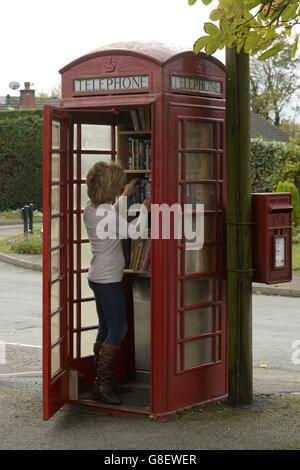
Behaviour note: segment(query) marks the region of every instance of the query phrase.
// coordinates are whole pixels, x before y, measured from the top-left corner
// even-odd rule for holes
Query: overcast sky
[[[76,58],[99,47],[113,42],[143,39],[174,43],[192,49],[193,43],[203,32],[203,24],[207,19],[211,7],[205,7],[200,0],[191,8],[186,0],[0,0],[0,96],[19,94],[9,89],[8,84],[12,81],[18,81],[23,88],[24,81],[30,81],[38,92],[43,91],[47,92],[60,83],[59,69]],[[219,50],[217,57],[223,60],[225,54]]]

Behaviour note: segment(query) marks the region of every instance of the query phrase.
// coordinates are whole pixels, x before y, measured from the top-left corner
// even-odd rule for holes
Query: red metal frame
[[[77,359],[73,354],[73,271],[77,276],[77,327],[80,331],[80,304],[82,300],[80,295],[81,249],[81,193],[77,190],[77,208],[73,209],[73,155],[77,155],[77,168],[80,169],[81,148],[79,131],[77,137],[79,144],[74,152],[72,146],[73,124],[90,123],[107,123],[113,126],[116,122],[114,114],[117,109],[152,105],[152,202],[156,204],[167,203],[171,205],[178,200],[178,151],[182,156],[182,184],[214,184],[215,202],[225,179],[224,138],[225,104],[224,97],[195,96],[170,90],[170,78],[172,74],[218,79],[224,92],[225,80],[224,68],[217,60],[200,55],[199,59],[189,52],[162,58],[136,52],[112,51],[95,53],[78,60],[63,69],[62,112],[60,119],[67,124],[63,124],[65,133],[68,127],[70,138],[68,160],[69,205],[68,210],[69,228],[67,233],[69,250],[68,273],[68,302],[69,338],[67,365],[84,374],[86,382],[91,382],[93,374],[92,357],[80,358],[80,344],[77,344]],[[181,262],[184,267],[184,244],[178,245],[178,240],[152,240],[151,325],[151,388],[149,412],[161,419],[175,411],[219,398],[227,394],[226,324],[226,284],[225,249],[226,245],[224,225],[226,202],[225,188],[223,186],[221,206],[207,212],[207,217],[213,218],[214,238],[205,244],[212,252],[213,271],[208,273],[178,274],[177,253],[181,248]],[[186,311],[200,306],[177,306],[177,290],[178,280],[183,287],[184,279],[195,279],[214,276],[212,301],[201,306],[211,305],[213,317],[212,333],[200,337],[212,337],[212,363],[206,364],[186,370],[177,370],[177,314],[181,312],[182,337],[180,344],[197,339],[197,335],[184,339],[184,316]],[[92,75],[105,75],[105,61],[112,56],[117,65],[115,75],[121,75],[118,69],[151,76],[150,93],[123,95],[74,97],[72,85],[74,79]],[[191,149],[211,153],[214,162],[214,180],[185,180],[185,155],[190,151],[185,147],[185,124],[183,124],[183,146],[178,149],[178,120],[193,120],[213,123],[215,149]],[[50,146],[49,127],[52,116],[60,116],[47,109],[45,116],[44,207],[44,218],[46,229],[44,233],[45,252],[44,257],[44,312],[48,311],[49,293],[48,279],[49,257],[47,250],[49,243],[49,174],[50,170],[49,163]],[[48,346],[49,327],[45,312],[44,343],[46,350],[44,355],[46,419],[67,400],[65,392],[61,397],[59,390],[49,387],[49,352]],[[123,347],[122,355],[116,375],[121,376],[133,370],[134,364],[133,330]],[[84,404],[105,413],[122,414],[144,414],[142,410],[126,409],[87,402]],[[77,213],[77,261],[75,271],[73,264],[73,213]],[[129,319],[132,324],[132,299],[130,278],[126,275],[125,280],[129,310]],[[216,341],[220,341],[221,358],[216,353]],[[216,180],[218,167],[222,167],[222,175]],[[76,182],[78,188],[83,181],[77,175]],[[181,360],[184,365],[184,348],[182,347]],[[55,406],[49,405],[53,393]],[[67,377],[62,383],[66,392]]]
[[[43,177],[43,290],[43,386],[44,408],[44,419],[51,417],[66,401],[68,397],[68,375],[67,370],[68,364],[67,311],[67,230],[66,221],[67,217],[66,178],[66,164],[68,152],[68,126],[69,112],[60,109],[45,107],[44,115],[45,119],[44,146]],[[59,244],[55,247],[51,247],[51,220],[56,217],[51,212],[51,188],[55,185],[60,187],[60,212],[56,216],[60,221],[60,237]],[[60,183],[51,183],[51,159],[53,153],[58,153],[60,157]],[[51,349],[60,343],[60,368],[55,375],[51,375]],[[58,281],[60,285],[60,305],[58,310],[51,312],[51,286]],[[60,272],[58,278],[52,279],[51,268],[51,255],[55,248],[60,252]],[[54,314],[60,314],[60,337],[55,343],[51,343],[51,320]],[[52,149],[52,120],[60,122],[60,149]]]

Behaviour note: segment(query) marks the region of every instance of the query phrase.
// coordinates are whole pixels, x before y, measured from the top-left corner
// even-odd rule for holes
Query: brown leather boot
[[[115,347],[105,343],[103,343],[98,356],[98,364],[95,382],[95,386],[94,390],[96,397],[105,403],[115,405],[122,403],[120,399],[115,393],[113,389],[112,377],[114,364],[115,364],[118,351],[119,351],[119,347]]]
[[[103,341],[99,342],[99,341],[94,343],[93,351],[94,353],[94,361],[96,369],[97,371],[98,367],[99,359],[99,355],[101,351],[103,343]]]

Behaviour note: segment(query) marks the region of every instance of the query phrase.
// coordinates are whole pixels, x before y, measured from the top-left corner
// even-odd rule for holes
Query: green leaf
[[[209,36],[205,36],[198,38],[195,42],[193,48],[194,52],[197,54],[204,48],[205,48],[209,41]]]
[[[194,5],[197,1],[198,0],[188,0],[188,4],[190,5]]]
[[[213,21],[217,21],[223,18],[224,17],[224,13],[223,10],[219,9],[216,9],[212,10],[212,11],[210,15],[210,19]]]
[[[259,56],[257,60],[262,61],[271,57],[273,57],[283,50],[285,46],[285,43],[281,42],[283,43],[279,43],[269,49]]]
[[[204,5],[208,5],[213,1],[211,0],[202,0],[202,2]]]
[[[259,36],[255,31],[250,31],[246,39],[244,47],[245,52],[249,52],[251,53],[255,48],[259,42],[261,38]]]
[[[209,55],[213,54],[218,48],[219,42],[219,38],[214,36],[208,36],[209,40],[205,48],[206,53]]]
[[[299,40],[299,35],[297,34],[294,41],[292,48],[292,57],[295,57],[297,52]]]
[[[296,16],[297,11],[299,7],[299,2],[298,2],[291,5],[286,8],[281,16],[281,20],[285,22],[286,21],[288,21],[292,19]]]
[[[206,33],[212,36],[216,36],[220,34],[220,30],[219,29],[215,24],[211,23],[205,23],[204,25],[204,29]]]
[[[263,2],[260,1],[262,0],[245,0],[245,8],[249,10],[253,9],[254,8]]]

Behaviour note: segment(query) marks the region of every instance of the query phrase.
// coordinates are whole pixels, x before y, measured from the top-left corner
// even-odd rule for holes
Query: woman
[[[120,345],[127,332],[127,322],[126,309],[122,281],[124,266],[124,256],[118,231],[118,224],[114,224],[119,210],[121,198],[115,203],[117,196],[132,196],[136,190],[138,180],[136,179],[125,185],[126,177],[122,168],[113,163],[109,164],[102,162],[98,162],[88,171],[87,179],[88,195],[90,199],[84,211],[83,217],[91,246],[92,258],[88,274],[89,285],[94,293],[99,321],[99,328],[94,349],[96,368],[95,391],[97,398],[107,404],[118,404],[122,402],[113,389],[112,382],[113,369]],[[106,222],[112,221],[112,224],[108,224],[109,230],[105,232],[107,237],[103,237],[104,232],[99,229],[99,224],[104,216],[99,215],[99,209],[106,209]],[[149,211],[150,202],[147,200],[143,201]]]

